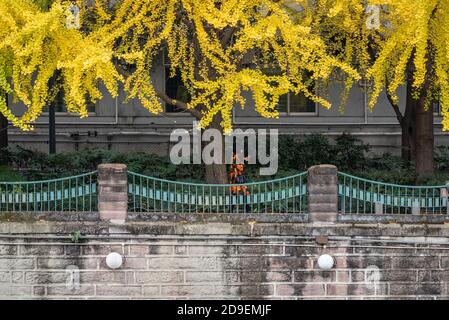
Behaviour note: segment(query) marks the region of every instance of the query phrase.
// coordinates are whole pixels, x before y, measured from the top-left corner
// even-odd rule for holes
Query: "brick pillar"
[[[338,189],[337,168],[332,165],[317,165],[308,169],[308,204],[309,214],[311,222],[337,222],[338,206]]]
[[[98,207],[100,215],[100,219],[119,223],[123,223],[127,217],[128,199],[127,188],[128,190],[127,171],[127,166],[123,164],[102,164],[98,166],[98,183],[99,189],[98,202]]]

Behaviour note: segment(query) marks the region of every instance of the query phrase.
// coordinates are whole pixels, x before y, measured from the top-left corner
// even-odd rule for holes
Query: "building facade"
[[[374,110],[368,109],[368,95],[363,84],[354,84],[344,110],[339,110],[341,87],[336,81],[325,89],[317,88],[332,102],[333,107],[328,110],[302,96],[291,94],[282,97],[279,108],[281,112],[279,119],[267,119],[260,116],[255,110],[249,93],[245,109],[239,106],[234,109],[234,128],[277,129],[281,135],[304,135],[316,133],[334,137],[347,132],[370,144],[376,152],[400,153],[401,130],[392,107],[389,103],[385,94],[381,95]],[[58,151],[73,151],[83,148],[102,148],[120,151],[142,151],[164,155],[168,154],[170,147],[170,134],[174,128],[192,128],[193,118],[187,112],[177,109],[170,105],[164,105],[165,112],[155,115],[147,111],[137,99],[127,101],[123,90],[116,99],[104,90],[104,98],[89,107],[90,114],[88,118],[81,119],[76,115],[67,113],[64,106],[59,106],[56,115],[56,138]],[[31,132],[22,132],[16,128],[9,129],[9,140],[11,145],[18,144],[28,149],[48,150],[48,113],[44,113],[37,122],[35,130]],[[153,81],[158,90],[164,90],[171,97],[180,100],[188,98],[179,76],[170,77],[169,65],[161,59],[153,71]],[[442,132],[441,119],[438,104],[435,104],[435,145],[449,144],[449,133]],[[15,113],[20,114],[25,106],[9,101]],[[402,111],[405,106],[405,88],[399,93]]]

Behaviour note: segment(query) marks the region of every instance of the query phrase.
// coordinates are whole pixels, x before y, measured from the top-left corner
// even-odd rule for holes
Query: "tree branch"
[[[228,43],[237,30],[238,29],[234,27],[230,27],[225,31],[224,32],[220,40],[224,48],[225,47],[226,47]]]
[[[387,79],[385,89],[387,98],[393,108],[394,111],[396,115],[396,117],[400,125],[402,125],[404,117],[401,112],[399,107],[397,103],[395,103],[391,95],[388,91],[388,85],[389,87],[388,81]]]
[[[199,121],[202,117],[202,116],[201,112],[195,109],[189,108],[188,108],[187,104],[181,101],[170,98],[168,95],[163,92],[157,90],[157,94],[165,103],[176,106],[176,107],[184,110],[188,112]]]
[[[125,66],[124,66],[120,63],[119,62],[115,62],[114,64],[116,67],[120,75],[124,76],[125,77],[129,77],[132,73],[131,71],[127,70]]]

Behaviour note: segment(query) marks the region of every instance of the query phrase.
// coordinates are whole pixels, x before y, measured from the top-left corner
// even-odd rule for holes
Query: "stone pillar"
[[[127,166],[123,164],[102,164],[98,166],[98,184],[99,188],[98,201],[98,207],[100,215],[100,219],[110,221],[116,223],[122,223],[127,219],[128,200],[128,196]]]
[[[337,168],[332,165],[317,165],[308,169],[308,205],[310,220],[312,222],[323,222],[332,223],[337,221],[338,209],[338,187]]]

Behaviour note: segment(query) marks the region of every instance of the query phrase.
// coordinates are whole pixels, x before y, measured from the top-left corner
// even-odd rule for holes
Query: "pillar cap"
[[[127,169],[127,165],[125,164],[120,164],[116,163],[118,164],[102,164],[98,165],[98,169],[100,170],[103,169],[111,169],[120,170]]]
[[[100,174],[110,174],[114,173],[118,174],[122,174],[127,172],[127,165],[123,164],[101,164],[99,165],[98,166],[98,170]]]
[[[319,164],[321,165],[316,165],[309,167],[308,171],[312,170],[321,169],[335,169],[336,171],[337,167],[335,165],[327,164]]]

